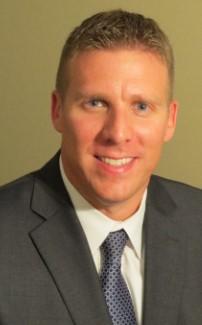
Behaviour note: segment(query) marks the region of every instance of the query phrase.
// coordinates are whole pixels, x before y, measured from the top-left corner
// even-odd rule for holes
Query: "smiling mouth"
[[[115,167],[119,167],[127,165],[131,162],[132,162],[134,158],[130,157],[117,158],[115,159],[116,158],[104,157],[100,157],[96,156],[96,158],[108,165]]]

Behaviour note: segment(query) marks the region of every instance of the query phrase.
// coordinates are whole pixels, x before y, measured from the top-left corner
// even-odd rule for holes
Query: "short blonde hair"
[[[67,85],[67,73],[66,71],[67,61],[76,54],[83,51],[95,49],[99,49],[130,48],[140,48],[154,53],[163,59],[167,66],[168,70],[170,85],[170,97],[172,97],[172,93],[174,80],[174,59],[172,47],[165,33],[164,33],[153,19],[144,17],[143,15],[122,10],[111,10],[113,11],[100,12],[86,19],[82,23],[71,32],[64,45],[61,56],[57,73],[56,82],[56,88],[61,95],[64,95]]]

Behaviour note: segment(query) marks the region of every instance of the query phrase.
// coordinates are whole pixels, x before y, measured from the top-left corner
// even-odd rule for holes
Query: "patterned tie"
[[[121,257],[128,238],[126,233],[123,229],[115,232],[111,232],[103,243],[101,247],[103,254],[104,258],[104,262],[102,268],[100,278],[102,287],[108,308],[112,321],[113,325],[137,325],[137,323],[129,291],[121,273]]]

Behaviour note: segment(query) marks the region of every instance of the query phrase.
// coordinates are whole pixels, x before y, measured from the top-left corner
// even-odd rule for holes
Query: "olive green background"
[[[152,17],[157,20],[168,35],[174,47],[176,59],[176,78],[175,95],[180,103],[180,113],[176,135],[172,142],[166,145],[161,162],[156,172],[161,175],[202,187],[202,174],[201,170],[202,160],[202,60],[202,0],[183,1],[171,0],[167,1],[153,0],[127,0],[123,1],[107,0],[98,1],[86,0],[59,0],[55,1],[27,0],[0,0],[0,118],[0,184],[7,182],[19,176],[39,167],[53,155],[60,145],[60,138],[53,129],[49,118],[51,92],[54,87],[55,75],[62,46],[66,37],[70,30],[86,17],[98,11],[115,8],[121,8],[139,12]]]

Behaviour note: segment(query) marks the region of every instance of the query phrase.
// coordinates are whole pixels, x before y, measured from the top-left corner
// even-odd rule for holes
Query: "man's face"
[[[169,85],[167,67],[163,61],[156,55],[142,50],[126,49],[115,49],[113,50],[94,50],[82,52],[74,57],[68,64],[68,78],[69,82],[65,97],[61,99],[60,94],[54,92],[52,102],[52,119],[55,127],[62,135],[61,154],[65,172],[70,181],[85,198],[93,205],[113,218],[127,218],[137,209],[144,191],[148,184],[151,175],[159,160],[163,144],[171,138],[174,132],[176,120],[176,103],[168,101]],[[124,215],[119,217],[119,211],[124,211]]]

